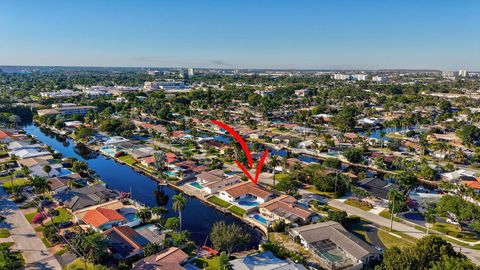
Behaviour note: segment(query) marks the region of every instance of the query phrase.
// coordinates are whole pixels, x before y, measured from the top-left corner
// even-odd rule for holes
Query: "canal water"
[[[113,160],[87,150],[76,147],[72,139],[62,139],[56,135],[34,125],[29,125],[24,128],[27,133],[33,135],[40,141],[58,151],[65,157],[74,157],[79,160],[85,161],[107,185],[111,189],[127,192],[132,192],[133,199],[151,207],[157,206],[157,202],[155,194],[158,188],[156,182],[147,176],[143,175],[126,165],[118,163]],[[183,223],[183,228],[191,232],[191,239],[198,245],[203,245],[209,234],[213,224],[218,221],[224,221],[228,224],[235,223],[239,225],[251,234],[251,243],[247,246],[239,248],[241,249],[256,248],[262,237],[258,231],[246,225],[237,219],[229,215],[225,215],[206,205],[197,199],[187,197],[187,203],[182,215]],[[162,186],[161,189],[170,198],[166,207],[169,211],[168,216],[175,216],[178,214],[172,210],[172,197],[179,192],[167,186]]]

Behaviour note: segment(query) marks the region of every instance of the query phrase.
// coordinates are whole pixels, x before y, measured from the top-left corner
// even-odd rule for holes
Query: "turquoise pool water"
[[[198,189],[203,189],[203,186],[197,182],[191,182],[193,183],[189,183],[190,185]]]
[[[257,214],[256,213],[253,217],[253,218],[266,225],[268,224],[268,220],[267,220],[261,216]]]
[[[241,200],[237,202],[239,203],[237,204],[244,206],[258,206],[259,204],[259,203],[255,201]]]
[[[132,221],[138,220],[138,218],[135,213],[128,213],[123,216],[127,219],[127,220],[131,222]]]
[[[61,168],[60,171],[59,177],[60,176],[64,176],[72,174],[73,173],[69,170],[65,168]]]
[[[174,172],[170,171],[165,171],[164,173],[169,176],[171,177],[175,177],[176,175]]]

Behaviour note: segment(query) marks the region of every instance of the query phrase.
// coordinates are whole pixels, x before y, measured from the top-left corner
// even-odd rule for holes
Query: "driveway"
[[[25,259],[26,264],[25,269],[56,269],[60,270],[62,269],[56,258],[48,252],[46,247],[41,240],[35,233],[32,227],[14,202],[8,200],[8,196],[3,187],[0,187],[0,213],[7,218],[0,226],[10,230],[11,238],[15,243],[12,247],[12,249],[21,251]],[[41,251],[45,251],[45,255],[42,255]]]

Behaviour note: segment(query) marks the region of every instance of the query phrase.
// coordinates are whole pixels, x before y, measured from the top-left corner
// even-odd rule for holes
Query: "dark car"
[[[60,228],[65,228],[71,226],[73,223],[70,221],[65,221],[67,222],[63,222],[58,225]]]
[[[41,203],[42,207],[43,206],[49,205],[53,203],[51,200],[42,200]]]

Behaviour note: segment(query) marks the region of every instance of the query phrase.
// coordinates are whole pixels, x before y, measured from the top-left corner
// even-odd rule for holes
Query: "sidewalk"
[[[10,230],[11,238],[15,243],[12,247],[12,249],[21,251],[25,260],[25,269],[53,269],[60,270],[62,269],[59,263],[55,257],[47,251],[47,249],[39,237],[36,236],[35,232],[15,203],[9,200],[7,194],[1,186],[0,188],[0,207],[1,215],[5,216],[6,218],[4,227]],[[45,253],[45,256],[41,254],[42,249]]]

